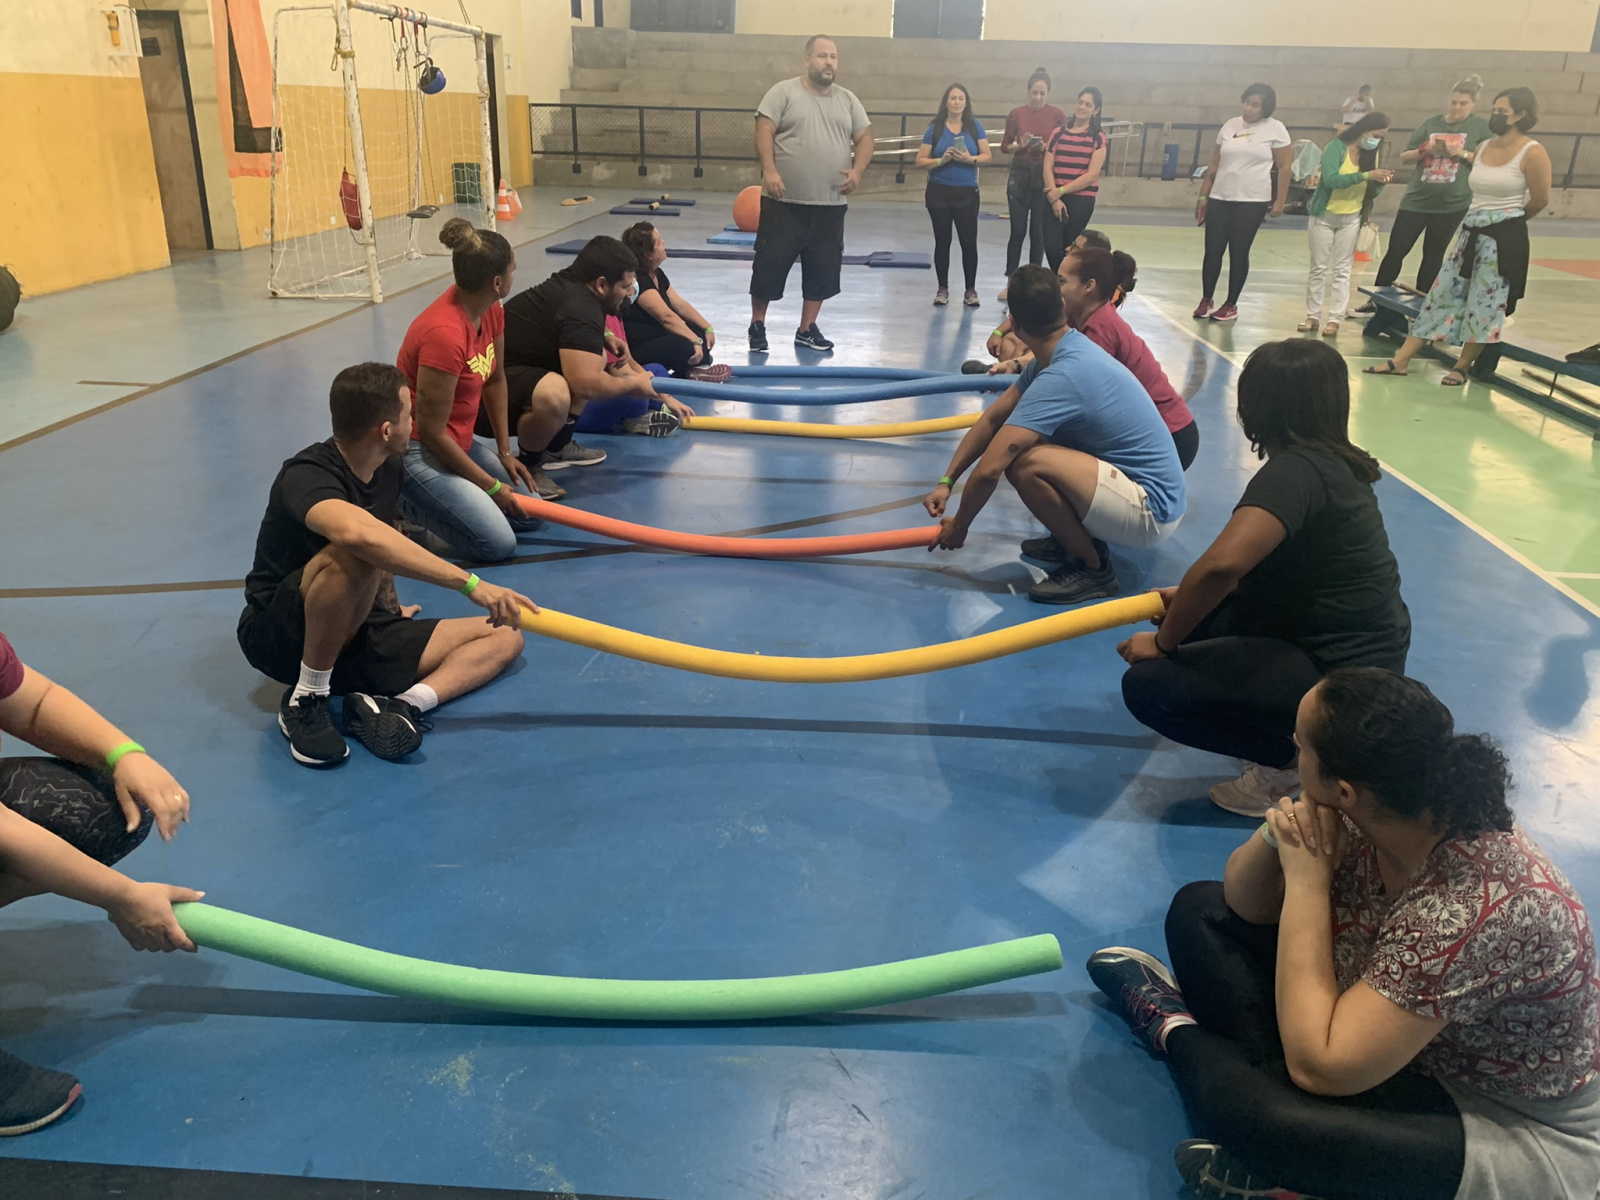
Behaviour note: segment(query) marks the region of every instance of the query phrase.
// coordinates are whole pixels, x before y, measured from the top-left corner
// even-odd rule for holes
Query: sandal
[[[1467,381],[1465,374],[1459,370],[1451,369],[1440,379],[1441,386],[1458,387],[1464,386]]]
[[[1324,326],[1321,332],[1321,337],[1334,337],[1338,335],[1340,324],[1338,321],[1329,321]]]
[[[1405,376],[1409,372],[1396,369],[1394,361],[1390,359],[1380,366],[1370,366],[1364,369],[1362,373],[1379,376]]]
[[[1308,317],[1296,326],[1296,331],[1302,333],[1311,331],[1316,329],[1317,325],[1317,319]]]

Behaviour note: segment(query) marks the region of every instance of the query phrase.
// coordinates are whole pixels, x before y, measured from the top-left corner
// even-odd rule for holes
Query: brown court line
[[[249,347],[153,385],[139,385],[141,390],[94,407],[0,444],[1,453],[122,406],[166,388],[187,381],[256,352],[318,329],[373,307],[372,301],[367,300],[352,308],[310,325]],[[548,232],[513,245],[513,249],[519,249],[554,236],[600,214],[596,213],[575,220]],[[405,295],[412,291],[433,285],[448,276],[445,272],[395,292],[386,294],[386,300]],[[108,381],[79,381],[83,383],[99,383]]]
[[[52,598],[83,598],[243,589],[244,579],[179,582],[120,585],[93,585],[73,587],[0,589],[0,600]],[[835,513],[728,532],[716,536],[745,537],[816,526],[859,516],[872,515],[919,502],[923,497],[919,495]],[[534,555],[518,556],[490,566],[508,566],[648,551],[673,553],[655,548],[624,544],[606,544]]]

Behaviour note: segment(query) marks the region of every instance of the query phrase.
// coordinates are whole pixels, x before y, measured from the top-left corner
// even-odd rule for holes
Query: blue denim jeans
[[[434,533],[464,558],[479,562],[498,562],[514,556],[517,530],[539,528],[539,520],[531,518],[513,523],[479,485],[452,473],[415,439],[404,457],[405,477],[402,494],[402,513],[406,518]],[[467,451],[474,462],[490,475],[510,487],[515,485],[488,442],[475,438]]]

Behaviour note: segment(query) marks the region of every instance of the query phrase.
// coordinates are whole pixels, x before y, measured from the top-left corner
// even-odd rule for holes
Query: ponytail
[[[1423,683],[1379,668],[1359,667],[1334,670],[1319,683],[1309,739],[1324,781],[1342,780],[1369,790],[1381,808],[1405,821],[1427,816],[1444,836],[1472,837],[1490,830],[1510,831],[1514,819],[1507,800],[1512,780],[1505,756],[1485,736],[1456,734],[1452,714]]]
[[[1116,288],[1124,295],[1132,292],[1136,285],[1137,264],[1133,256],[1123,251],[1113,251],[1112,256]]]

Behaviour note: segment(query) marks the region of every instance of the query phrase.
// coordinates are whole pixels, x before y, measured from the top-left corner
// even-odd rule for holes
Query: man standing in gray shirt
[[[874,141],[868,116],[855,94],[835,84],[838,58],[836,43],[824,35],[814,35],[805,43],[805,75],[775,84],[760,102],[755,119],[755,144],[762,171],[763,192],[751,282],[752,320],[748,333],[750,351],[768,350],[765,319],[769,302],[782,298],[789,273],[797,257],[801,262],[803,303],[795,343],[798,348],[829,352],[833,347],[815,324],[823,301],[839,293],[846,197],[856,189],[873,153]]]

